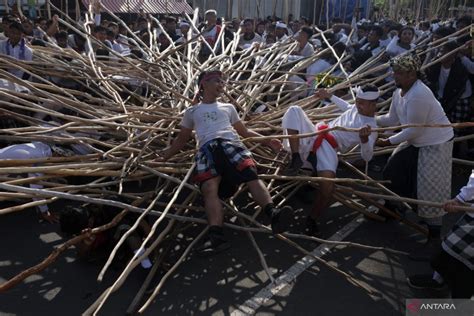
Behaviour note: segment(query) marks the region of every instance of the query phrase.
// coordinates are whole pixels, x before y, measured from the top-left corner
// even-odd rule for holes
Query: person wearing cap
[[[254,31],[254,23],[252,19],[245,19],[243,22],[242,28],[242,32],[244,32],[240,35],[239,46],[243,47],[247,45],[251,45],[254,43],[261,43],[263,42],[263,38]]]
[[[405,197],[440,202],[450,199],[451,187],[452,154],[454,133],[452,127],[427,128],[419,127],[405,127],[399,132],[387,138],[377,140],[377,146],[398,146],[389,159],[383,171],[383,179],[392,181],[388,187],[397,194]],[[378,126],[393,126],[409,124],[423,125],[428,124],[450,125],[450,123],[442,107],[430,89],[419,79],[420,61],[416,55],[404,54],[391,60],[395,83],[398,89],[394,91],[389,113],[377,117]],[[425,260],[429,258],[433,251],[440,243],[440,232],[444,211],[438,208],[425,206],[418,206],[418,214],[428,226],[429,234],[428,242],[418,251],[414,252],[410,257],[415,260]],[[396,205],[389,204],[393,209]]]
[[[289,39],[288,34],[287,36],[288,31],[287,26],[286,24],[280,21],[277,21],[275,25],[275,31],[276,41],[281,42],[283,42]]]
[[[214,49],[216,45],[220,45],[217,43],[221,30],[221,26],[217,24],[217,12],[214,10],[207,10],[205,13],[205,24],[201,26],[200,30],[204,39],[209,45],[202,43],[201,50],[199,54],[199,59],[204,62],[212,53],[209,48]]]
[[[409,276],[407,280],[410,287],[420,290],[422,289],[439,290],[449,287],[451,291],[451,297],[454,299],[470,299],[474,294],[474,245],[473,241],[474,231],[474,212],[465,212],[455,224],[444,238],[442,243],[435,256],[433,256],[430,262],[433,272],[429,274],[420,274]],[[474,207],[474,204],[468,202],[474,200],[474,168],[467,183],[455,198],[444,203],[443,207],[447,213],[463,212],[455,207],[458,206],[469,206]]]
[[[181,21],[179,24],[179,28],[181,32],[182,36],[182,41],[187,41],[188,35],[190,28],[190,24],[186,21]]]
[[[185,112],[181,124],[181,129],[177,137],[169,148],[165,149],[161,154],[164,160],[168,160],[187,145],[194,129],[199,150],[195,158],[196,165],[194,181],[199,183],[204,199],[204,204],[209,226],[208,238],[198,250],[199,254],[205,256],[220,252],[230,247],[229,243],[224,237],[223,230],[224,214],[220,199],[231,197],[236,192],[239,185],[245,183],[254,199],[271,219],[271,225],[273,233],[280,233],[286,230],[291,211],[291,207],[278,208],[274,206],[270,195],[263,182],[258,179],[256,164],[250,152],[239,139],[239,135],[245,138],[250,137],[257,137],[261,135],[247,128],[240,119],[236,110],[232,104],[222,103],[217,100],[224,91],[224,80],[221,71],[203,71],[198,78],[199,93],[198,98],[201,102],[190,107]],[[262,143],[276,151],[281,150],[281,142],[276,139],[262,141]]]
[[[377,133],[370,131],[377,126],[375,121],[376,103],[380,95],[378,88],[372,85],[354,88],[356,99],[355,106],[333,95],[325,89],[316,90],[315,98],[328,99],[344,112],[334,120],[328,123],[320,122],[314,125],[300,106],[291,106],[284,115],[282,121],[282,127],[287,134],[292,135],[311,133],[334,127],[359,128],[359,133],[335,130],[312,137],[284,140],[284,148],[292,153],[292,158],[285,172],[288,175],[295,175],[301,167],[307,166],[316,171],[319,177],[335,178],[338,161],[338,152],[345,153],[355,146],[360,145],[362,158],[367,162],[371,160],[373,155],[373,147],[377,137]],[[307,230],[309,234],[314,235],[318,233],[316,221],[322,211],[328,206],[334,188],[332,182],[321,182],[313,207],[307,221]]]

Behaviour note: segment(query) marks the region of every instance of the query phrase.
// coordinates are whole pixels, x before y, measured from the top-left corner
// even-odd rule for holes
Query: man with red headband
[[[286,171],[286,175],[295,175],[305,164],[316,172],[319,177],[335,178],[338,161],[338,150],[343,153],[360,144],[361,157],[366,161],[370,161],[373,155],[373,148],[378,134],[370,130],[376,126],[375,114],[376,110],[376,102],[380,94],[376,86],[370,85],[356,87],[354,91],[356,96],[356,104],[352,105],[330,93],[325,89],[316,90],[315,97],[323,99],[328,99],[344,112],[336,119],[328,123],[320,122],[314,125],[300,106],[291,106],[283,117],[282,124],[284,131],[290,135],[309,133],[335,127],[360,128],[358,133],[335,130],[312,137],[293,139],[284,142],[286,149],[292,153],[292,159]],[[322,211],[327,207],[331,199],[334,186],[332,182],[321,182],[313,207],[307,219],[307,234],[314,235],[319,233],[316,221]]]
[[[198,79],[200,102],[186,110],[181,123],[181,130],[171,146],[164,151],[162,155],[165,160],[169,159],[187,144],[194,129],[199,149],[196,158],[196,167],[194,180],[200,184],[210,228],[208,238],[197,252],[201,255],[212,255],[230,247],[229,242],[224,238],[223,229],[224,214],[220,198],[227,198],[233,195],[241,183],[246,183],[253,198],[271,219],[271,225],[273,233],[280,233],[284,231],[292,210],[291,207],[278,208],[274,206],[270,195],[266,187],[258,178],[255,162],[250,152],[239,139],[239,135],[245,138],[250,137],[258,137],[262,135],[248,129],[240,119],[236,110],[233,105],[216,101],[224,91],[224,81],[221,71],[206,71],[201,73]],[[266,145],[279,152],[283,146],[279,140],[273,139],[262,141]]]

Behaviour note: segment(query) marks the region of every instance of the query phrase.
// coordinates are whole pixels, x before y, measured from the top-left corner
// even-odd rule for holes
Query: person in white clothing
[[[254,31],[254,21],[251,19],[245,19],[243,22],[242,29],[242,33],[240,36],[239,45],[240,47],[244,47],[246,45],[251,45],[255,43],[260,44],[263,42],[263,38],[258,34]]]
[[[20,22],[12,22],[9,27],[8,34],[8,40],[0,41],[0,53],[22,61],[32,61],[33,52],[31,48],[27,46],[27,44],[23,36],[23,28]],[[30,76],[19,69],[10,69],[9,72],[19,78],[26,79]]]
[[[436,202],[442,202],[450,197],[451,187],[452,152],[454,135],[452,127],[425,128],[421,127],[406,127],[394,135],[377,141],[377,146],[385,146],[398,145],[389,160],[383,171],[383,179],[391,181],[389,188],[401,196]],[[427,86],[419,79],[420,61],[418,57],[406,54],[392,59],[391,64],[394,71],[394,77],[395,83],[398,88],[393,94],[391,106],[388,114],[376,117],[379,126],[393,126],[409,124],[416,124],[421,125],[428,124],[451,125],[441,105]],[[443,210],[438,208],[422,206],[418,208],[418,214],[428,226],[429,232],[429,240],[423,249],[412,254],[412,260],[428,260],[433,249],[440,241],[440,230],[442,222]]]
[[[52,151],[50,146],[41,142],[34,142],[32,143],[16,144],[0,149],[0,160],[19,160],[32,159],[47,158],[52,157]],[[43,203],[43,205],[38,206],[39,213],[43,219],[51,223],[57,222],[58,220],[55,214],[51,213],[47,205]],[[44,186],[37,184],[30,184],[30,188],[40,189]],[[38,173],[29,173],[28,176],[31,177],[39,177],[44,174]]]
[[[313,45],[309,42],[309,40],[313,35],[313,31],[308,27],[303,27],[299,32],[297,37],[297,41],[300,42],[298,46],[292,54],[295,55],[301,56],[305,58],[310,56],[314,54],[314,49]]]
[[[284,142],[284,147],[293,154],[285,174],[294,176],[302,166],[306,165],[312,167],[319,177],[335,178],[338,161],[337,152],[345,153],[355,146],[360,145],[362,158],[366,161],[370,161],[373,155],[373,147],[378,135],[370,130],[376,127],[375,115],[376,109],[376,102],[380,95],[377,87],[370,85],[355,88],[356,98],[356,104],[352,105],[341,99],[331,94],[325,89],[316,90],[315,97],[325,99],[329,99],[343,112],[339,117],[327,124],[323,122],[314,125],[299,106],[291,106],[284,115],[282,121],[282,126],[285,132],[291,135],[310,133],[334,127],[360,128],[358,133],[335,130],[312,137],[294,139],[290,139]],[[318,234],[318,229],[315,221],[319,215],[327,206],[332,196],[333,186],[332,182],[321,182],[313,208],[307,220],[307,229],[310,235]]]
[[[386,48],[386,52],[390,57],[394,57],[404,53],[414,48],[416,46],[412,42],[414,38],[415,32],[412,27],[405,27],[400,30],[399,36],[394,36],[390,43]]]

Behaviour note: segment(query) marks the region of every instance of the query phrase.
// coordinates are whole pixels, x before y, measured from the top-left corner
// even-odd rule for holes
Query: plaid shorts
[[[194,179],[195,182],[201,183],[207,180],[220,175],[222,176],[230,174],[232,178],[238,182],[247,182],[256,179],[256,164],[250,151],[241,143],[237,141],[233,141],[219,138],[210,141],[201,146],[195,158],[196,164]],[[250,174],[245,170],[249,168],[253,171]]]
[[[474,217],[468,214],[464,214],[459,220],[453,227],[449,233],[443,241],[442,246],[445,251],[453,257],[457,259],[467,266],[469,269],[474,270]]]

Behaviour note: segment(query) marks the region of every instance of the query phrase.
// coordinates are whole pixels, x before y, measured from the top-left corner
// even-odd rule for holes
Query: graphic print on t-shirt
[[[217,112],[215,111],[211,111],[213,112],[205,112],[201,115],[203,115],[203,119],[206,124],[212,124],[212,123],[217,121]]]

